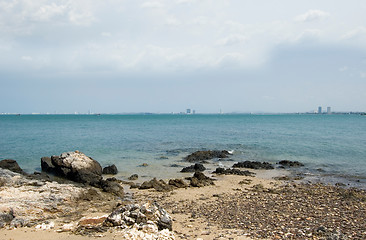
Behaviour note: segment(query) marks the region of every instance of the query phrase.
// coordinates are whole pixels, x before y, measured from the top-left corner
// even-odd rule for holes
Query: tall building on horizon
[[[318,108],[318,114],[322,114],[322,107],[320,105]]]
[[[327,114],[331,114],[331,107],[327,107]]]
[[[186,114],[191,114],[191,109],[186,109]]]

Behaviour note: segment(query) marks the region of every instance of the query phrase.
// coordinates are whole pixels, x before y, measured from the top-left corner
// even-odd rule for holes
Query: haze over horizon
[[[333,111],[366,111],[366,1],[359,0],[343,1],[323,0],[298,1],[284,0],[274,1],[210,0],[107,0],[103,1],[69,0],[8,0],[0,2],[0,112],[22,113],[87,112],[117,113],[130,112],[178,112],[190,108],[200,113],[215,113],[221,109],[225,112],[305,112],[331,106]]]

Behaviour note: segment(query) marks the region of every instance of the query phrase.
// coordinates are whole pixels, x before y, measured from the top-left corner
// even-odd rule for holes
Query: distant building
[[[327,107],[327,114],[331,114],[331,107]]]
[[[191,114],[191,109],[186,109],[186,114]]]
[[[197,112],[194,110],[191,112],[194,114]]]
[[[322,114],[322,107],[320,105],[318,108],[318,114]]]

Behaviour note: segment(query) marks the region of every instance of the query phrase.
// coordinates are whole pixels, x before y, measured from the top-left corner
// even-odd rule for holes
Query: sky
[[[197,113],[234,112],[305,112],[330,106],[335,111],[366,111],[366,0],[275,0],[112,0],[0,0],[0,113],[86,113],[90,111],[97,113],[153,112],[160,113],[181,112],[188,108],[195,109]]]

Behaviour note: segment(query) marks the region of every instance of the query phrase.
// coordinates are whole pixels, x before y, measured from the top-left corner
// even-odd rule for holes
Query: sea
[[[329,114],[284,114],[266,115],[244,114],[192,114],[188,115],[160,114],[134,114],[121,115],[99,114],[97,115],[0,115],[0,159],[15,159],[26,172],[40,171],[40,158],[46,156],[59,155],[64,152],[79,150],[99,162],[103,167],[114,163],[119,170],[118,178],[125,179],[132,174],[136,173],[143,179],[155,177],[164,179],[184,176],[180,171],[182,167],[190,165],[183,161],[184,157],[195,151],[202,150],[229,150],[234,154],[227,159],[215,159],[210,165],[211,170],[218,166],[230,167],[237,161],[264,161],[272,163],[277,167],[277,163],[282,160],[299,161],[306,166],[290,170],[294,174],[301,175],[305,181],[332,184],[340,183],[345,186],[366,188],[366,116]]]

